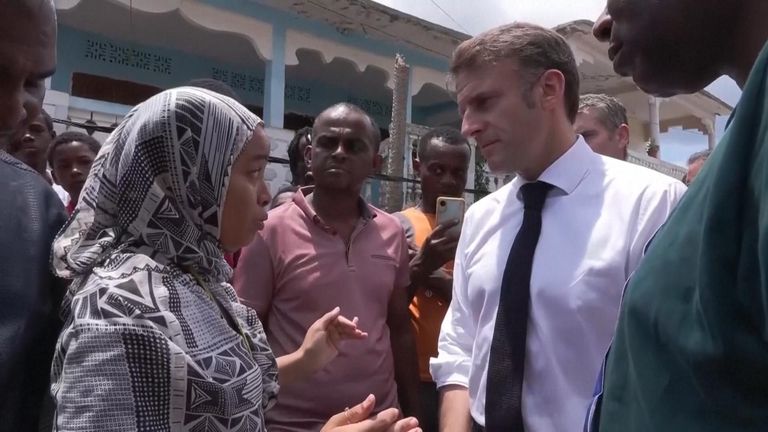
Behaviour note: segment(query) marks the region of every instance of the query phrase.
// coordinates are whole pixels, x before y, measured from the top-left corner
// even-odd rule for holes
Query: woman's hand
[[[367,333],[360,331],[357,327],[357,317],[351,321],[340,315],[340,308],[337,307],[312,324],[308,330],[301,346],[297,351],[277,358],[277,363],[279,371],[279,378],[281,383],[289,383],[298,382],[307,378],[325,366],[338,355],[340,343],[349,339],[363,339],[367,337]]]
[[[321,369],[338,355],[340,346],[343,341],[351,339],[358,340],[364,339],[369,335],[357,328],[358,317],[356,317],[351,321],[341,315],[340,308],[336,307],[311,325],[308,330],[299,351],[303,364],[307,371],[315,372]]]
[[[369,417],[375,405],[375,397],[370,395],[361,403],[354,407],[336,415],[329,420],[320,432],[421,432],[417,419],[411,417],[397,421],[400,415],[398,410],[394,408],[387,409],[374,416]]]

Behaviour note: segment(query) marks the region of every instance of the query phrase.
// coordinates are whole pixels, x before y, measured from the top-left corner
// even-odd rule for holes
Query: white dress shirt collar
[[[582,136],[578,135],[576,140],[567,151],[556,160],[539,176],[538,180],[551,184],[560,191],[566,195],[570,195],[587,176],[593,164],[599,157],[588,145]],[[522,199],[519,192],[519,188],[524,184],[528,182],[518,175],[513,181],[513,187],[511,188],[517,195],[518,199]]]

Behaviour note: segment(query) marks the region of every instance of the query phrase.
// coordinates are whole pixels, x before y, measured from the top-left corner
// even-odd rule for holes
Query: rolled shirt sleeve
[[[438,342],[438,357],[430,360],[430,372],[438,388],[448,385],[460,385],[468,388],[472,356],[473,343],[476,330],[476,324],[468,307],[467,284],[467,277],[465,269],[467,235],[463,233],[457,247],[453,276],[453,298],[443,321]],[[465,228],[469,225],[465,223]]]

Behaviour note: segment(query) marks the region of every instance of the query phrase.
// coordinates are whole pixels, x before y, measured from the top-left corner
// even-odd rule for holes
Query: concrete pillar
[[[649,127],[651,143],[655,144],[660,146],[660,131],[659,108],[659,100],[653,96],[649,96]]]
[[[408,90],[411,75],[410,69],[402,55],[397,54],[393,71],[393,102],[392,115],[390,127],[389,152],[387,156],[384,173],[390,176],[399,177],[403,175],[405,164],[405,151],[407,136],[407,113],[410,97]],[[384,183],[382,190],[383,196],[384,209],[390,213],[402,210],[405,189],[405,185],[395,181],[389,181]]]
[[[413,97],[412,93],[413,79],[413,69],[409,67],[408,72],[407,86],[406,101],[406,124],[412,124],[412,103]]]
[[[717,139],[715,125],[715,120],[714,118],[710,120],[704,120],[703,122],[706,130],[706,134],[708,139],[708,149],[713,150],[717,142]]]
[[[283,26],[274,23],[272,34],[272,59],[266,62],[265,92],[264,97],[264,119],[266,126],[278,129],[283,129],[285,106],[285,64],[286,30]]]
[[[470,149],[471,147],[471,154],[469,166],[467,176],[467,180],[465,188],[470,189],[475,189],[475,176],[479,173],[476,173],[476,162],[477,154],[478,150],[475,143],[472,139]],[[465,192],[464,197],[468,204],[474,203],[474,194],[466,193]]]

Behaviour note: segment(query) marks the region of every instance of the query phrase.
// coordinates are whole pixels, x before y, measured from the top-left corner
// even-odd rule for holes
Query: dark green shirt
[[[768,69],[768,48],[764,47],[754,66],[724,137],[666,224],[657,234],[626,290],[614,342],[607,360],[599,432],[636,432],[768,431],[768,91],[766,84]]]

